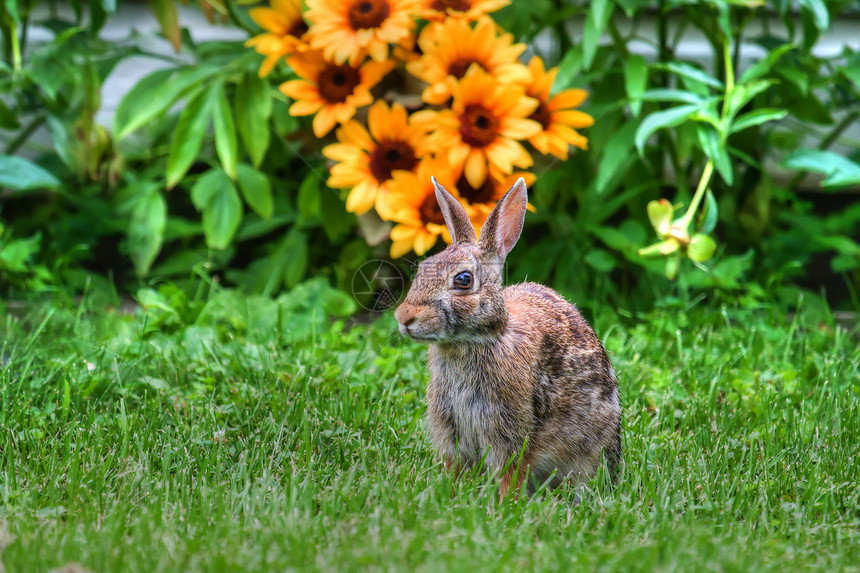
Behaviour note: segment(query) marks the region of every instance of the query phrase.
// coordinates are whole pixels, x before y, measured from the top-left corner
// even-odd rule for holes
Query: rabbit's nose
[[[395,318],[401,326],[407,327],[415,321],[416,315],[415,313],[410,311],[405,305],[401,305],[396,309],[395,314]]]

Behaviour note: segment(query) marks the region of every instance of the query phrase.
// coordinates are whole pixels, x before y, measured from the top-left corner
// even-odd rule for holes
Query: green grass
[[[481,475],[452,485],[427,443],[423,425],[424,348],[401,342],[390,317],[368,326],[305,329],[291,339],[279,313],[233,302],[206,307],[156,305],[133,317],[86,308],[38,310],[0,325],[0,353],[7,357],[0,371],[0,560],[8,571],[46,571],[74,561],[95,572],[352,570],[479,571],[561,570],[710,571],[860,570],[860,356],[857,333],[800,316],[790,323],[761,310],[668,308],[647,317],[619,322],[607,314],[595,321],[620,376],[625,416],[625,472],[615,490],[594,481],[587,502],[575,507],[572,487],[498,506],[495,488]]]

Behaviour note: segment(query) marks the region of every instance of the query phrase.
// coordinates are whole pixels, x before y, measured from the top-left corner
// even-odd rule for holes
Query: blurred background
[[[528,279],[551,285],[587,310],[602,306],[627,315],[659,307],[682,308],[701,297],[752,306],[771,305],[791,311],[801,298],[814,309],[856,312],[860,306],[860,1],[555,1],[475,2],[475,13],[456,12],[456,2],[416,3],[402,25],[404,32],[374,51],[341,55],[332,25],[297,2],[49,1],[10,0],[0,5],[0,294],[3,310],[44,295],[71,300],[87,292],[111,304],[173,305],[204,287],[271,298],[297,288],[335,314],[376,313],[395,304],[418,258],[443,248],[446,235],[425,197],[429,174],[448,181],[478,222],[517,175],[527,176],[532,207],[521,242],[508,259],[507,282]],[[451,160],[449,136],[465,138],[463,125],[446,135],[441,126],[462,116],[478,73],[489,72],[497,98],[530,97],[539,103],[518,116],[544,129],[504,136],[527,156],[481,155],[471,167]],[[363,75],[348,95],[329,93],[353,73]],[[488,50],[505,61],[483,61]]]

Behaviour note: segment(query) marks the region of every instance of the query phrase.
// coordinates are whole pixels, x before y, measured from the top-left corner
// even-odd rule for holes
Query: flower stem
[[[19,40],[17,23],[13,22],[9,29],[9,33],[12,51],[13,69],[15,73],[20,72],[22,65],[22,60]]]
[[[714,170],[714,161],[709,159],[705,166],[693,198],[688,209],[679,222],[680,228],[686,231],[689,227],[707,189]]]

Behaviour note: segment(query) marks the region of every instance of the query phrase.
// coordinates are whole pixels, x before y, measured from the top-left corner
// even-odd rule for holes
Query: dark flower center
[[[411,171],[417,165],[418,161],[412,148],[408,143],[400,141],[388,141],[379,143],[370,156],[369,161],[371,174],[381,183],[391,179],[393,170],[406,170]]]
[[[471,3],[467,0],[434,0],[431,5],[432,9],[439,12],[446,13],[448,9],[460,12],[467,12],[471,7]]]
[[[419,213],[423,224],[432,223],[442,225],[445,223],[443,215],[436,199],[435,193],[429,193],[419,208]]]
[[[498,120],[487,109],[479,105],[468,105],[460,116],[460,133],[463,141],[468,145],[472,147],[484,147],[495,141],[498,134]]]
[[[373,28],[378,28],[388,17],[390,13],[390,7],[387,0],[356,0],[349,9],[348,16],[349,23],[353,30]]]
[[[474,63],[479,65],[482,69],[486,69],[480,64],[482,63],[469,59],[463,60],[456,60],[449,65],[448,74],[452,75],[458,79],[462,79],[466,74],[469,68]]]
[[[540,101],[538,108],[533,112],[529,118],[540,123],[543,129],[544,130],[548,129],[552,122],[552,114],[545,103],[546,102]]]
[[[292,36],[296,38],[300,38],[307,32],[309,28],[305,22],[302,18],[298,18],[297,20],[290,28],[287,32],[287,35]]]
[[[345,101],[348,96],[352,95],[355,89],[361,83],[361,78],[358,70],[346,65],[335,65],[329,64],[320,74],[317,81],[320,94],[324,99],[331,103],[341,103]]]
[[[461,197],[473,204],[478,203],[488,203],[493,202],[495,191],[494,185],[489,177],[486,178],[484,183],[477,189],[470,184],[465,176],[461,176],[456,185]]]

